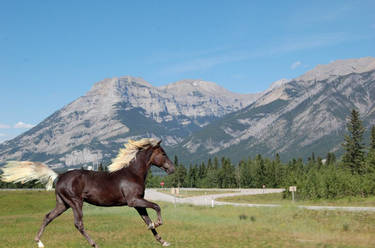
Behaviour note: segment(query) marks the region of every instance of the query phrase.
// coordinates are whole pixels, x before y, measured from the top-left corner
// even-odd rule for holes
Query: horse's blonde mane
[[[144,138],[136,141],[134,140],[128,140],[128,143],[124,145],[126,147],[120,149],[118,155],[113,159],[111,164],[108,167],[109,171],[112,172],[117,171],[125,167],[129,166],[130,162],[136,157],[136,155],[140,150],[149,146],[156,146],[159,142],[159,140],[152,138]]]

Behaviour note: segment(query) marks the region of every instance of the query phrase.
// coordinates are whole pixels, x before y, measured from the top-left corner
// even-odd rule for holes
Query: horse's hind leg
[[[152,221],[148,215],[146,208],[142,207],[135,207],[135,208],[142,218],[146,224],[152,232],[156,240],[163,246],[169,246],[170,244],[162,239],[157,232]]]
[[[83,214],[82,210],[83,202],[78,200],[73,202],[71,206],[73,211],[74,217],[74,222],[75,226],[79,231],[86,239],[92,247],[98,248],[98,246],[96,244],[89,236],[86,232],[84,228],[83,219]]]
[[[64,212],[68,209],[68,207],[59,196],[60,195],[56,194],[56,207],[50,212],[46,215],[41,226],[39,231],[35,237],[34,240],[38,243],[38,247],[44,247],[43,243],[40,240],[40,238],[43,233],[46,226],[53,220]]]

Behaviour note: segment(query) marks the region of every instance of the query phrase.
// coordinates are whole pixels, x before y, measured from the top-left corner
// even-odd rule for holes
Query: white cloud
[[[21,121],[17,123],[14,125],[14,128],[18,128],[27,129],[34,127],[34,125],[25,123]]]
[[[0,123],[0,129],[6,129],[11,128],[9,125],[3,124]]]
[[[294,62],[291,66],[292,71],[293,70],[300,66],[301,66],[302,63],[299,61]]]

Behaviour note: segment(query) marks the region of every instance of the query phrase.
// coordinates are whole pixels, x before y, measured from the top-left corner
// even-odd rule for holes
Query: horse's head
[[[174,173],[175,169],[175,167],[173,163],[168,157],[163,148],[160,146],[161,140],[157,143],[157,145],[153,147],[153,152],[151,156],[151,164],[156,166],[162,169],[167,173],[170,174]]]

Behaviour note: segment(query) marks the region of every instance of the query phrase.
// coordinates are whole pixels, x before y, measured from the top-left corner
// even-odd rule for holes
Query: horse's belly
[[[120,206],[127,205],[126,199],[124,197],[121,193],[121,192],[114,193],[110,193],[107,191],[103,191],[101,192],[97,192],[95,193],[91,192],[87,192],[85,193],[83,198],[85,202],[95,205],[100,206]]]

